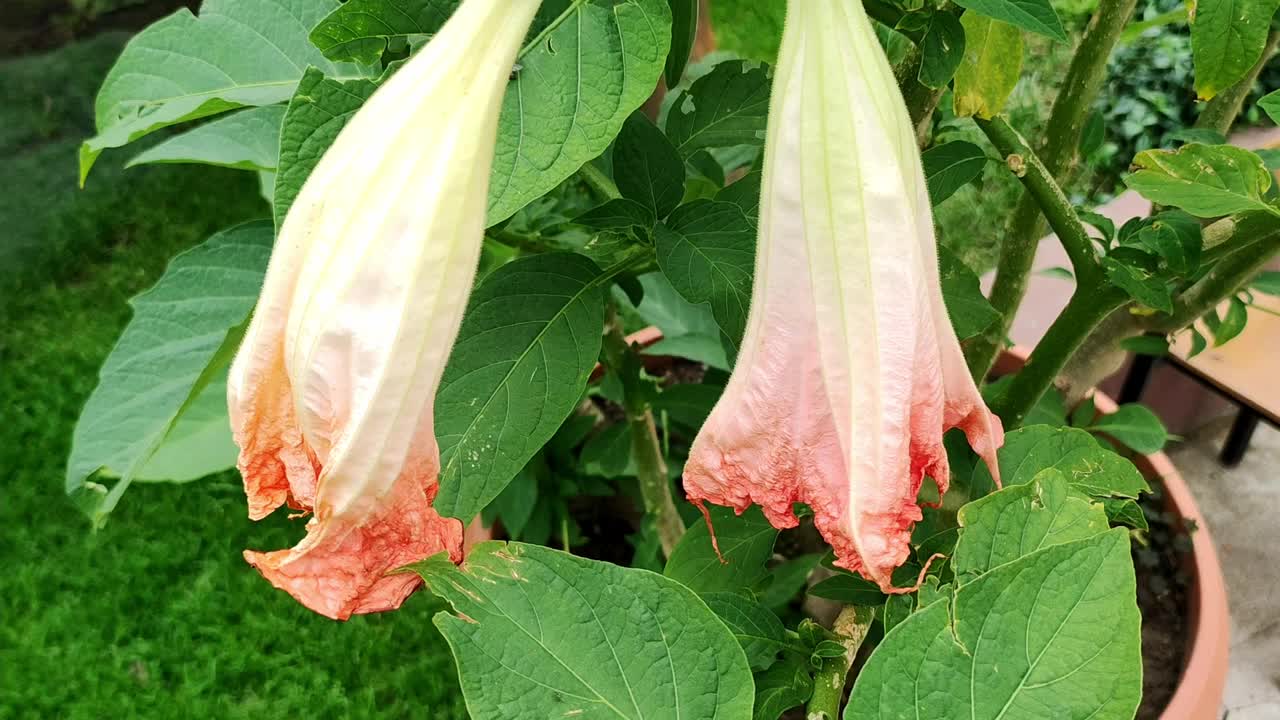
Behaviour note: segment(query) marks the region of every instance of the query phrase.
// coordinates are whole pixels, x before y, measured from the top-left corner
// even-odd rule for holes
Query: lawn
[[[5,412],[0,445],[0,569],[0,718],[244,717],[449,718],[465,716],[451,657],[429,619],[441,607],[426,593],[413,597],[400,612],[336,623],[310,613],[260,578],[239,556],[244,547],[271,549],[290,546],[303,534],[300,522],[277,518],[252,524],[234,472],[186,485],[134,485],[103,529],[95,533],[63,495],[63,474],[71,430],[100,365],[129,316],[126,299],[155,281],[172,254],[204,239],[214,228],[268,213],[248,173],[176,166],[120,170],[128,152],[109,157],[84,192],[74,190],[75,146],[91,128],[91,96],[124,38],[102,36],[46,56],[0,62],[0,158],[0,188],[0,360],[0,406]]]

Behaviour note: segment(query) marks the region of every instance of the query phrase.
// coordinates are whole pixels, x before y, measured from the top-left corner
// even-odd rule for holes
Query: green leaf
[[[325,77],[319,70],[308,68],[298,85],[297,92],[291,100],[283,117],[280,133],[279,161],[273,201],[274,216],[277,228],[281,227],[288,210],[311,172],[345,125],[377,88],[377,84],[369,80],[358,80],[347,82]]]
[[[631,437],[628,423],[616,423],[605,428],[588,439],[582,449],[580,460],[582,472],[608,478],[616,478],[630,475],[634,476],[636,471],[635,464],[631,451]]]
[[[717,324],[735,348],[741,342],[750,305],[754,256],[755,234],[746,216],[737,205],[722,201],[702,200],[679,207],[665,223],[657,225],[655,239],[658,266],[671,284],[684,298],[693,303],[709,303]]]
[[[946,247],[939,244],[938,252],[942,293],[950,318],[958,339],[962,340],[978,335],[999,319],[1000,315],[982,293],[977,275],[956,255]]]
[[[1265,294],[1275,296],[1280,296],[1280,271],[1264,271],[1258,275],[1250,285],[1250,289]]]
[[[752,597],[743,594],[730,592],[711,592],[700,595],[704,602],[727,626],[741,645],[752,670],[764,670],[771,666],[780,650],[788,645],[785,627],[774,613]]]
[[[1136,589],[1126,530],[1116,529],[1073,542],[1053,545],[998,567],[957,588],[951,603],[937,601],[898,624],[882,641],[859,674],[843,715],[848,720],[863,718],[926,718],[937,719],[1073,717],[1095,720],[1127,720],[1135,714],[1141,693],[1140,615],[1135,600]]]
[[[653,210],[641,203],[624,197],[612,199],[574,218],[573,222],[594,228],[606,230],[610,229],[623,230],[638,226],[648,230],[652,229],[656,221]]]
[[[931,204],[936,206],[948,198],[963,186],[981,175],[987,161],[986,153],[979,146],[963,141],[953,141],[931,147],[923,153],[921,159],[930,195]]]
[[[1191,336],[1191,348],[1188,355],[1188,359],[1192,358],[1204,351],[1207,347],[1207,342],[1203,335],[1195,328],[1190,328]]]
[[[441,453],[440,489],[433,506],[443,515],[468,520],[494,499],[537,451],[552,437],[580,399],[600,351],[605,279],[595,264],[582,256],[566,253],[550,253],[519,258],[491,272],[473,293],[435,400],[435,430]]]
[[[770,570],[771,581],[759,594],[761,603],[768,608],[777,609],[785,606],[804,588],[809,576],[822,558],[821,553],[811,553],[786,560]]]
[[[452,648],[466,704],[473,717],[509,720],[542,720],[546,718],[714,718],[747,718],[752,708],[753,684],[746,657],[731,632],[693,592],[658,574],[581,558],[539,546],[519,543],[485,542],[472,549],[461,568],[440,555],[412,567],[433,592],[450,603],[457,614],[438,613],[433,621]]]
[[[144,164],[165,163],[199,163],[245,170],[273,170],[277,167],[281,126],[285,112],[285,106],[273,105],[242,110],[217,119],[170,138],[136,156],[127,163],[128,167]]]
[[[664,74],[667,87],[674,88],[679,85],[696,39],[698,22],[699,6],[698,0],[669,0],[672,18],[671,48],[667,56]]]
[[[876,584],[845,571],[840,572],[813,585],[808,591],[809,595],[836,601],[845,604],[872,607],[885,603],[886,597]]]
[[[163,442],[134,477],[134,482],[188,482],[234,467],[240,451],[232,439],[227,404],[226,378],[229,364],[224,364],[221,371],[211,378],[203,389],[186,404],[176,422],[165,436]]]
[[[1123,339],[1119,346],[1125,350],[1141,355],[1146,355],[1158,357],[1167,355],[1169,350],[1168,337],[1161,335],[1144,335]]]
[[[1219,131],[1209,128],[1188,127],[1171,131],[1165,135],[1165,142],[1174,141],[1185,143],[1197,143],[1209,145],[1219,145],[1227,143],[1227,138]]]
[[[1114,413],[1101,416],[1086,430],[1107,434],[1124,445],[1140,453],[1148,454],[1159,452],[1168,440],[1168,433],[1159,418],[1150,409],[1140,404],[1128,403],[1120,406]]]
[[[676,290],[661,272],[640,275],[638,280],[644,291],[644,298],[636,310],[642,319],[663,331],[663,339],[645,351],[652,355],[671,355],[688,358],[724,370],[730,369],[723,345],[720,340],[720,331],[709,305],[690,303]]]
[[[1149,530],[1149,526],[1141,506],[1135,501],[1131,499],[1119,499],[1107,498],[1102,500],[1102,504],[1105,510],[1109,522],[1114,525],[1124,525],[1141,530]]]
[[[684,193],[685,173],[684,162],[663,133],[641,112],[635,112],[627,119],[614,145],[613,154],[614,179],[623,198],[635,200],[660,218],[664,218],[679,205]]]
[[[1101,505],[1070,495],[1068,479],[1057,468],[1046,468],[1027,483],[1014,485],[963,506],[958,514],[963,531],[952,560],[953,569],[962,584],[1001,565],[1017,560],[1047,546],[1083,539],[1108,530],[1108,519]]]
[[[1023,44],[1021,35],[1016,27],[983,16],[975,12],[962,15],[961,20],[966,36],[964,58],[955,72],[953,100],[955,114],[959,116],[976,116],[990,119],[1001,112],[1019,77],[1022,62]]]
[[[1108,278],[1113,284],[1122,289],[1132,298],[1149,307],[1165,312],[1172,312],[1172,295],[1167,281],[1151,270],[1128,262],[1124,262],[1117,256],[1103,257],[1103,266]]]
[[[539,494],[537,466],[545,462],[540,458],[537,457],[523,468],[493,501],[486,509],[486,515],[492,513],[491,517],[485,517],[485,525],[492,525],[493,519],[500,519],[509,538],[519,539],[532,516],[539,499]]]
[[[1055,266],[1036,271],[1036,274],[1045,277],[1068,281],[1074,281],[1074,276],[1070,269],[1060,266]]]
[[[973,12],[1052,39],[1065,42],[1067,38],[1061,22],[1049,0],[957,0],[957,4]]]
[[[312,28],[309,39],[328,59],[373,64],[379,61],[390,39],[405,36],[434,34],[449,19],[460,0],[347,0]]]
[[[1055,426],[1062,426],[1067,424],[1067,415],[1065,407],[1065,401],[1061,393],[1055,387],[1050,387],[1028,413],[1023,423],[1027,425],[1045,424]]]
[[[1125,184],[1156,204],[1181,208],[1198,217],[1215,217],[1251,210],[1277,211],[1262,199],[1271,184],[1271,176],[1258,156],[1250,151],[1227,145],[1187,144],[1176,150],[1146,150],[1135,156],[1134,165],[1139,170],[1125,177]]]
[[[225,369],[234,353],[259,292],[273,240],[272,228],[268,222],[253,222],[226,230],[175,258],[155,286],[131,300],[135,314],[102,367],[99,381],[83,410],[74,432],[66,476],[66,489],[99,524],[113,508],[128,485],[137,476],[207,386],[225,377]],[[110,493],[88,479],[100,469],[120,478]]]
[[[1164,211],[1154,218],[1151,223],[1137,232],[1127,243],[1136,243],[1164,260],[1170,270],[1184,277],[1191,276],[1199,269],[1202,246],[1202,233],[1200,223],[1189,214],[1178,210]]]
[[[666,412],[671,419],[695,431],[700,428],[723,392],[724,388],[706,384],[680,383],[665,388],[651,404],[655,412]]]
[[[756,674],[755,679],[756,694],[752,720],[776,720],[789,709],[802,705],[811,698],[813,690],[813,680],[805,661],[796,654],[792,662],[777,663],[766,672]]]
[[[307,31],[337,6],[336,0],[204,0],[199,17],[184,8],[144,29],[132,38],[105,79],[94,104],[98,134],[83,143],[80,153],[80,179],[81,185],[99,154],[106,148],[120,147],[163,127],[240,108],[271,105],[288,101],[307,67],[311,65],[327,76],[350,78],[362,75],[356,66],[332,63],[307,41]]]
[[[497,149],[490,182],[488,224],[498,223],[560,184],[588,161],[602,154],[622,129],[624,122],[651,94],[663,70],[671,38],[669,0],[623,0],[617,3],[577,2],[544,31],[536,43],[526,46],[518,56],[519,68],[507,89],[499,123]]]
[[[914,611],[914,598],[909,595],[891,595],[886,600],[880,611],[880,616],[886,633],[890,632],[897,625],[908,618]]]
[[[921,49],[921,61],[918,77],[921,84],[933,88],[942,88],[951,80],[964,56],[965,48],[965,31],[959,19],[951,12],[937,11],[932,14],[928,28],[922,40]]]
[[[711,505],[708,509],[719,550],[718,555],[706,522],[695,523],[684,534],[669,558],[664,571],[664,575],[700,593],[749,589],[766,575],[765,566],[771,555],[778,532],[765,518],[759,507],[753,506],[740,515],[735,515],[732,509]]]
[[[1105,120],[1103,115],[1099,110],[1094,110],[1087,117],[1081,132],[1080,142],[1078,147],[1080,158],[1088,158],[1103,145],[1106,135]]]
[[[717,193],[714,199],[718,201],[730,202],[739,206],[746,215],[753,229],[757,226],[759,205],[761,194],[762,170],[758,168],[726,186]]]
[[[1098,230],[1102,237],[1105,246],[1109,246],[1114,241],[1116,234],[1115,224],[1111,219],[1104,215],[1086,210],[1077,209],[1076,213],[1080,220],[1090,226]]]
[[[1258,100],[1257,104],[1267,115],[1271,119],[1273,123],[1280,124],[1280,89],[1269,93]]]
[[[1191,41],[1195,78],[1195,89],[1200,99],[1207,100],[1242,79],[1263,53],[1272,19],[1280,5],[1279,0],[1199,0],[1195,5],[1193,21],[1191,25]]]
[[[1239,297],[1233,297],[1229,302],[1227,309],[1219,325],[1213,330],[1214,338],[1214,346],[1218,347],[1237,337],[1245,328],[1248,318],[1248,310],[1246,305]]]
[[[1007,434],[998,455],[1001,480],[1006,487],[1029,482],[1044,469],[1056,468],[1066,476],[1074,488],[1091,496],[1102,497],[1112,496],[1134,498],[1143,492],[1149,492],[1150,488],[1132,463],[1102,446],[1088,433],[1080,429],[1037,425],[1024,427]],[[978,491],[973,494],[975,498],[985,494],[980,489],[993,487],[990,472],[981,464],[975,468],[973,484]]]
[[[762,64],[744,60],[730,60],[718,64],[708,73],[699,78],[673,99],[665,124],[667,136],[683,156],[690,156],[698,149],[761,143],[767,119],[770,84],[768,68]]]

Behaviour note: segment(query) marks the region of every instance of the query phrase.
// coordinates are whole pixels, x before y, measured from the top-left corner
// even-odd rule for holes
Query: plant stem
[[[588,161],[579,169],[578,174],[587,186],[604,201],[620,198],[621,194],[613,180],[592,162]]]
[[[665,461],[649,401],[640,376],[642,366],[639,356],[626,340],[612,306],[607,322],[603,348],[606,367],[617,374],[623,385],[624,406],[631,437],[631,453],[636,464],[637,476],[646,513],[654,518],[664,556],[668,558],[686,529],[674,503]]]
[[[993,403],[993,408],[1001,418],[1007,430],[1016,429],[1049,388],[1068,361],[1097,325],[1128,300],[1127,295],[1119,289],[1101,284],[1083,284],[1078,286],[1061,314],[1057,317],[1032,353],[1022,370],[1014,376],[1006,392]]]
[[[1244,100],[1248,95],[1261,71],[1274,52],[1280,39],[1280,31],[1273,30],[1268,37],[1262,53],[1258,60],[1238,82],[1221,91],[1206,103],[1195,123],[1196,128],[1214,130],[1225,137],[1229,132],[1241,110]]]
[[[869,608],[849,605],[842,608],[834,623],[833,639],[845,646],[846,651],[842,656],[824,659],[822,665],[814,674],[814,691],[807,705],[806,720],[837,720],[840,716],[840,709],[848,674],[854,658],[868,632],[875,613]]]
[[[1017,175],[1066,250],[1078,282],[1087,283],[1095,281],[1101,273],[1097,250],[1070,202],[1048,169],[1020,135],[1003,118],[997,117],[991,120],[978,120],[977,123],[1000,153],[1004,155],[1011,170]]]
[[[1102,0],[1070,64],[1063,87],[1053,105],[1043,137],[1039,157],[1049,176],[1059,183],[1068,175],[1075,158],[1084,123],[1105,77],[1107,61],[1125,25],[1132,16],[1137,0]],[[966,356],[971,373],[980,383],[993,363],[1013,322],[1014,316],[1025,294],[1039,239],[1044,232],[1039,207],[1030,192],[1024,192],[1016,207],[1004,239],[990,298],[991,303],[1000,314],[1000,319],[982,335],[969,341],[966,348]]]

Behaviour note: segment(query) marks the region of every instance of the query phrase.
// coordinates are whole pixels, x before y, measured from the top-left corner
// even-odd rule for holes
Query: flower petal
[[[999,422],[987,409],[969,376],[942,301],[930,207],[912,127],[888,65],[860,4],[829,0],[791,0],[775,79],[766,144],[753,303],[743,348],[725,392],[696,439],[684,472],[687,497],[743,509],[759,503],[775,527],[795,526],[794,502],[811,506],[817,527],[836,552],[837,564],[863,574],[889,593],[906,591],[892,584],[892,571],[909,557],[911,528],[923,515],[916,499],[926,474],[945,492],[950,478],[942,434],[951,427],[962,427],[996,473],[994,450],[1002,440]]]

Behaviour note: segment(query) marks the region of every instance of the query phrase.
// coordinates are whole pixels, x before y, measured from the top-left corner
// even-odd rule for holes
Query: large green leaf
[[[1215,217],[1252,210],[1263,210],[1275,213],[1276,209],[1263,200],[1263,195],[1271,187],[1272,179],[1261,159],[1250,151],[1227,145],[1203,145],[1192,142],[1175,150],[1146,150],[1135,156],[1133,164],[1137,171],[1125,177],[1124,183],[1158,205],[1178,207],[1198,217]]]
[[[308,40],[308,31],[338,5],[337,0],[205,0],[197,17],[184,8],[134,35],[104,81],[95,104],[97,135],[83,143],[80,154],[81,184],[103,149],[123,146],[161,127],[248,106],[264,106],[289,100],[306,68],[311,65],[330,77],[356,77],[362,73],[355,65],[330,63]]]
[[[751,716],[754,687],[745,655],[730,631],[692,591],[656,573],[581,558],[532,544],[487,542],[474,547],[461,568],[439,555],[413,567],[433,592],[449,602],[457,614],[438,613],[433,620],[452,648],[468,710],[476,720],[542,720],[554,718],[653,720],[678,717],[735,720]]]
[[[690,302],[710,304],[714,316],[723,334],[735,347],[741,342],[750,306],[754,255],[755,233],[748,219],[739,206],[724,201],[700,200],[679,207],[665,223],[657,225],[655,239],[658,265],[673,287]]]
[[[950,319],[957,337],[962,340],[977,335],[986,329],[1001,316],[982,294],[977,275],[954,253],[941,244],[938,248],[941,288]]]
[[[239,451],[232,438],[228,414],[226,385],[227,365],[186,405],[159,447],[136,474],[135,481],[185,482],[201,478],[235,466]]]
[[[307,178],[344,126],[378,87],[375,82],[368,80],[343,81],[327,78],[318,70],[309,68],[299,83],[297,93],[290,101],[281,125],[278,170],[274,192],[273,207],[277,228],[281,225],[289,208],[300,191]]]
[[[688,358],[724,370],[731,369],[720,339],[720,331],[709,305],[691,303],[682,296],[660,271],[641,275],[638,280],[644,291],[643,298],[636,311],[644,321],[657,327],[663,332],[663,339],[649,348],[647,352],[656,355],[673,355]]]
[[[120,496],[148,462],[205,387],[219,379],[234,352],[260,290],[273,239],[270,222],[251,222],[222,232],[175,258],[155,286],[133,299],[134,316],[101,369],[99,383],[91,395],[75,428],[66,476],[66,488],[98,523],[113,509]],[[88,479],[100,470],[120,478],[110,492]]]
[[[762,143],[768,112],[770,81],[767,66],[744,60],[730,60],[718,64],[708,73],[699,78],[673,99],[665,124],[667,135],[682,155],[687,157],[700,149]]]
[[[497,223],[552,189],[606,149],[619,132],[628,116],[650,96],[663,70],[671,38],[671,14],[667,0],[623,0],[619,2],[577,2],[533,44],[520,51],[519,68],[507,89],[499,125],[497,149],[490,183],[488,223]]]
[[[200,163],[239,169],[268,171],[277,168],[281,125],[285,114],[285,107],[280,104],[242,110],[214,120],[165,141],[141,153],[128,162],[128,166],[153,163]]]
[[[964,13],[960,20],[965,30],[965,50],[963,59],[955,72],[953,100],[955,113],[960,116],[976,116],[988,119],[1001,112],[1019,77],[1022,62],[1023,40],[1017,27],[974,13]]]
[[[658,218],[665,218],[680,202],[684,194],[685,172],[684,162],[664,134],[642,113],[635,112],[628,118],[614,145],[613,152],[613,166],[615,182],[623,198],[638,202]]]
[[[668,0],[672,11],[672,36],[671,47],[666,61],[664,77],[668,88],[674,88],[680,83],[696,39],[699,13],[699,0]]]
[[[998,455],[1001,479],[1005,487],[1029,482],[1044,469],[1053,468],[1061,471],[1075,489],[1097,498],[1110,496],[1136,498],[1141,492],[1149,492],[1149,486],[1132,463],[1100,445],[1090,434],[1080,429],[1037,425],[1020,428],[1007,434]],[[993,486],[989,471],[981,463],[975,468],[972,497],[978,498]]]
[[[440,489],[434,505],[441,514],[468,521],[499,494],[528,461],[554,435],[581,396],[600,351],[606,279],[594,263],[578,254],[553,253],[524,257],[497,268],[475,289],[435,400],[435,430],[441,453]]]
[[[1027,483],[1015,485],[962,506],[958,518],[963,531],[952,560],[953,571],[962,582],[1051,545],[1083,539],[1107,531],[1108,519],[1102,506],[1070,494],[1070,485],[1060,470],[1048,467]]]
[[[974,12],[1028,31],[1064,42],[1067,38],[1060,20],[1049,0],[957,0],[957,4]]]
[[[1140,614],[1135,601],[1136,590],[1127,530],[1118,528],[1081,540],[1048,546],[1019,559],[998,566],[959,587],[950,600],[939,600],[912,614],[888,633],[860,672],[844,712],[846,720],[880,719],[983,720],[1062,717],[1096,720],[1129,720],[1134,716],[1141,694]]]
[[[752,506],[741,515],[735,515],[732,509],[712,505],[708,510],[711,519],[712,531],[708,531],[707,522],[696,523],[686,531],[669,558],[664,571],[666,576],[700,593],[749,589],[766,576],[765,565],[772,555],[774,543],[778,534],[757,506]]]
[[[1259,59],[1264,49],[1272,19],[1280,5],[1280,0],[1198,0],[1195,5],[1191,33],[1196,93],[1205,101],[1240,80]]]

